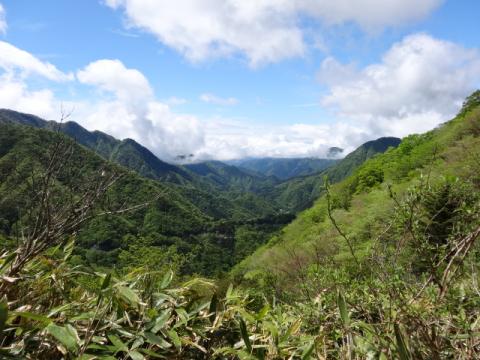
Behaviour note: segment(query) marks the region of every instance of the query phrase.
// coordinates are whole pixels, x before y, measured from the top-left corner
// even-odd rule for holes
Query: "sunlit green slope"
[[[382,232],[390,222],[397,201],[405,197],[409,188],[420,183],[433,183],[445,181],[453,181],[457,178],[476,184],[480,184],[480,175],[477,170],[480,163],[480,97],[478,92],[468,98],[458,116],[454,119],[425,134],[409,136],[403,139],[398,148],[389,150],[365,162],[350,177],[331,187],[331,214],[340,228],[351,242],[356,256],[361,258],[373,244],[384,236]],[[238,277],[247,274],[247,278],[261,277],[263,273],[277,273],[279,281],[293,281],[297,270],[322,261],[353,261],[346,239],[340,235],[333,225],[328,215],[327,196],[323,195],[311,208],[299,214],[297,218],[283,229],[280,235],[276,236],[235,268],[233,274]]]

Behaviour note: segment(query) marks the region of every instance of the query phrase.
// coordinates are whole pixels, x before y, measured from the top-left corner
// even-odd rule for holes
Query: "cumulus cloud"
[[[52,81],[67,81],[73,79],[73,75],[64,73],[59,70],[53,65],[47,62],[44,62],[28,52],[20,49],[6,42],[0,41],[0,68],[9,73],[18,73],[19,76],[25,77],[31,75],[38,75]]]
[[[341,116],[364,123],[373,133],[403,136],[409,133],[426,131],[454,115],[464,98],[480,84],[480,53],[474,49],[467,49],[451,42],[436,39],[426,34],[414,34],[393,45],[383,56],[381,62],[359,69],[349,64],[344,65],[331,58],[324,60],[319,73],[319,80],[330,87],[329,93],[322,99],[322,104],[336,109]]]
[[[106,59],[96,61],[90,64],[84,69],[77,73],[78,80],[82,83],[96,86],[101,90],[113,93],[119,100],[129,103],[139,103],[148,100],[153,97],[153,92],[149,83],[145,76],[139,70],[126,68],[122,62],[118,60],[113,60]]]
[[[302,19],[312,19],[319,24],[334,25],[352,22],[367,30],[384,28],[425,17],[444,0],[358,0],[354,2],[347,0],[263,0],[259,1],[249,0],[244,1],[232,0],[178,0],[174,2],[167,0],[152,1],[148,0],[105,0],[105,4],[114,9],[123,9],[126,16],[127,26],[140,28],[155,35],[160,42],[175,49],[192,61],[198,61],[213,57],[228,56],[239,53],[246,57],[252,67],[263,64],[304,55],[307,48],[305,41],[305,30]]]
[[[56,115],[58,115],[54,93],[50,89],[31,90],[24,81],[15,78],[8,74],[2,74],[0,77],[0,108],[6,108],[35,114],[42,117],[48,118],[52,118]]]
[[[67,83],[72,86],[87,86],[96,94],[75,102],[75,110],[71,119],[91,130],[101,130],[121,139],[132,138],[147,147],[163,160],[172,161],[178,156],[193,153],[196,160],[271,156],[282,157],[325,156],[331,146],[343,147],[346,153],[367,140],[386,135],[402,136],[414,132],[428,130],[446,120],[457,111],[464,97],[480,83],[480,55],[477,50],[467,49],[453,43],[436,39],[424,34],[415,34],[393,45],[378,62],[360,69],[351,64],[343,64],[332,58],[325,59],[319,71],[318,79],[329,87],[321,103],[337,112],[337,120],[322,124],[263,125],[254,119],[238,121],[225,118],[203,118],[175,111],[169,106],[183,101],[175,98],[159,101],[148,80],[140,71],[128,67],[120,61],[107,59],[92,62],[76,73],[77,82]],[[26,52],[0,42],[12,54],[21,54],[16,60],[8,60],[0,51],[0,107],[33,113],[46,118],[56,118],[62,97],[55,94],[52,87],[41,88],[30,86],[29,78],[33,75],[42,77],[57,84],[72,77]],[[62,101],[67,109],[71,104]],[[210,94],[207,99],[218,98]]]
[[[204,102],[222,106],[230,106],[238,104],[238,99],[237,99],[233,97],[223,98],[209,93],[205,93],[200,96],[200,99]]]
[[[120,60],[103,59],[91,63],[77,73],[78,80],[82,83],[92,86],[100,92],[98,100],[94,103],[86,104],[78,110],[81,115],[79,122],[89,129],[101,130],[119,138],[131,138],[146,146],[158,156],[167,160],[173,160],[177,155],[186,153],[193,152],[203,145],[203,131],[198,120],[193,116],[174,113],[166,102],[156,101],[152,88],[147,79],[140,71],[126,67]]]
[[[443,0],[361,0],[354,1],[348,0],[337,0],[333,1],[325,0],[297,0],[298,10],[312,17],[322,19],[328,25],[332,25],[341,24],[347,22],[352,22],[356,23],[366,30],[372,30],[390,26],[400,25],[404,23],[417,20],[427,16],[434,9],[441,4]]]
[[[3,6],[0,2],[0,34],[5,34],[7,29],[6,14]]]
[[[338,122],[330,124],[321,124],[315,125],[299,124],[280,126],[268,126],[257,124],[252,124],[224,119],[211,119],[204,123],[205,129],[205,145],[194,152],[196,160],[211,159],[228,160],[249,157],[326,157],[330,146],[338,146],[343,148],[348,152],[354,149],[356,145],[360,144],[370,139],[367,129],[344,122]]]
[[[0,107],[33,113],[46,118],[53,118],[58,115],[60,104],[55,98],[53,91],[49,88],[39,89],[33,89],[28,85],[27,78],[34,75],[39,78],[61,83],[73,79],[73,75],[64,73],[48,62],[44,62],[33,55],[6,42],[0,41]]]

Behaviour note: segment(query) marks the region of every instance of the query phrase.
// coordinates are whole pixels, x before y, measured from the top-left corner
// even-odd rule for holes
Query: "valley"
[[[49,292],[66,291],[72,296],[79,291],[75,281],[84,285],[83,296],[87,301],[68,309],[68,325],[57,325],[59,313],[36,315],[16,310],[7,314],[7,329],[18,318],[27,334],[51,334],[69,354],[84,351],[94,358],[102,354],[125,352],[133,358],[160,354],[193,358],[252,355],[257,359],[270,352],[308,356],[321,350],[343,357],[354,340],[356,354],[417,354],[435,351],[422,336],[423,327],[443,317],[436,309],[454,306],[464,312],[465,321],[474,321],[478,298],[468,286],[477,272],[464,272],[465,266],[477,267],[479,206],[478,173],[480,102],[476,92],[464,104],[459,116],[434,130],[402,139],[384,138],[369,142],[317,173],[284,180],[218,162],[178,165],[163,163],[144,148],[130,140],[120,141],[103,134],[89,132],[72,123],[57,124],[7,110],[0,111],[1,237],[5,251],[1,258],[4,278],[22,282],[23,303],[33,298],[49,278],[56,279]],[[118,317],[114,328],[105,323],[98,338],[73,341],[89,334],[80,311],[91,311],[96,307],[133,317],[148,330],[135,335],[126,318]],[[91,194],[91,184],[103,183],[99,176],[115,179],[97,195],[85,214],[75,207]],[[451,319],[448,327],[438,324],[438,339],[461,335],[461,321]],[[15,247],[36,246],[46,241],[33,258],[22,252],[16,258]],[[347,334],[340,349],[334,346],[337,327]],[[453,296],[459,286],[471,295],[469,302]],[[34,221],[46,224],[51,233],[39,233],[31,225]],[[454,269],[440,254],[454,254],[457,264]],[[84,221],[75,226],[68,212],[78,212]],[[62,296],[55,301],[60,308],[72,306]],[[45,205],[31,194],[49,194]],[[241,345],[229,345],[229,335],[238,337]],[[382,323],[370,323],[370,316],[382,316]],[[14,290],[4,283],[2,289],[11,297]],[[99,139],[109,139],[108,153]],[[413,306],[410,300],[420,297],[423,303]],[[422,310],[422,322],[411,317]],[[472,348],[460,339],[455,346]],[[41,191],[48,175],[48,193]],[[162,303],[160,312],[148,303]],[[71,231],[68,243],[64,241],[64,231]],[[150,346],[134,345],[142,338]],[[282,204],[298,204],[285,211]],[[318,320],[330,327],[318,329]],[[121,150],[124,143],[130,143],[129,151]],[[75,269],[82,269],[83,275],[74,276]],[[18,262],[26,256],[28,266]],[[103,345],[108,337],[113,345]],[[106,319],[93,317],[101,324]],[[409,345],[403,344],[408,333]],[[431,221],[441,213],[441,220]],[[36,289],[28,295],[27,288]]]

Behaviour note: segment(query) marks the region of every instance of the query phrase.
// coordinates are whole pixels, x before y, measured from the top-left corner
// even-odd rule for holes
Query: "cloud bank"
[[[412,132],[423,132],[450,118],[456,113],[464,98],[480,85],[480,54],[478,50],[467,49],[453,43],[436,39],[426,34],[414,34],[393,45],[383,56],[380,63],[372,64],[362,69],[357,69],[351,64],[344,65],[331,58],[324,60],[318,75],[319,80],[330,87],[329,93],[321,100],[323,105],[335,109],[341,117],[351,119],[360,124],[366,124],[374,132],[380,134],[391,134],[397,136],[404,136]]]
[[[318,72],[318,80],[328,88],[320,104],[330,110],[336,120],[326,124],[262,125],[253,121],[242,121],[218,117],[202,117],[181,113],[171,108],[169,100],[159,100],[147,78],[139,70],[128,67],[118,59],[103,59],[91,62],[73,75],[63,72],[50,63],[42,61],[31,54],[4,42],[0,42],[0,59],[0,106],[31,113],[50,119],[58,118],[61,103],[75,108],[72,119],[89,129],[104,131],[118,138],[132,138],[146,146],[162,159],[173,161],[178,155],[193,154],[197,160],[208,159],[226,160],[235,158],[272,156],[280,157],[325,156],[330,146],[337,146],[349,151],[364,142],[382,136],[401,136],[430,129],[454,116],[465,96],[480,84],[480,52],[475,49],[468,49],[453,43],[437,39],[425,34],[416,34],[404,38],[385,52],[380,61],[361,68],[329,58],[323,61]],[[89,92],[95,96],[66,99],[54,91],[57,84]],[[230,99],[204,93],[204,100],[214,103],[235,103]],[[38,81],[31,82],[32,77],[44,79],[50,86],[38,87]]]
[[[114,9],[122,9],[125,15],[127,27],[136,27],[152,34],[162,43],[174,49],[192,61],[202,61],[210,58],[231,56],[237,54],[244,56],[252,67],[285,59],[305,55],[307,48],[305,37],[306,30],[301,19],[308,19],[319,25],[327,26],[354,23],[368,31],[380,30],[386,27],[399,25],[425,17],[443,1],[439,0],[357,0],[353,2],[349,0],[243,0],[178,0],[173,2],[168,0],[105,0],[105,4]]]

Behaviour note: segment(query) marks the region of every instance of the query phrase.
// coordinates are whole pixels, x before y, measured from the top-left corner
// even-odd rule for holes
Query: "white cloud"
[[[230,106],[238,104],[238,99],[231,97],[225,98],[219,97],[213,94],[207,93],[205,93],[200,96],[200,99],[204,102],[222,106]]]
[[[48,89],[33,90],[29,89],[26,83],[19,79],[16,79],[8,74],[2,74],[0,77],[0,108],[6,108],[34,114],[48,119],[53,118],[58,115],[54,93]]]
[[[7,29],[6,14],[6,13],[2,4],[0,2],[0,34],[5,34]]]
[[[306,53],[305,30],[302,19],[309,18],[320,24],[334,25],[352,22],[367,30],[380,29],[384,27],[398,25],[424,17],[444,0],[358,0],[354,2],[350,0],[243,0],[178,0],[173,2],[168,0],[105,0],[105,4],[115,9],[124,9],[128,27],[137,27],[153,34],[164,44],[175,49],[192,61],[199,61],[214,57],[243,54],[248,60],[252,67],[293,57],[302,56]]]
[[[174,113],[166,102],[161,102],[155,99],[153,91],[146,77],[139,70],[127,68],[121,61],[105,59],[93,62],[77,73],[77,77],[81,83],[91,85],[101,91],[98,101],[84,105],[79,111],[83,116],[77,117],[80,123],[89,129],[101,130],[119,138],[132,138],[150,149],[158,156],[167,160],[173,160],[177,155],[192,152],[203,144],[203,132],[198,120],[193,116]],[[174,99],[177,103],[182,99]]]
[[[379,63],[360,69],[351,64],[343,65],[331,57],[324,61],[319,72],[319,79],[329,86],[329,92],[323,99],[323,104],[338,111],[339,118],[327,124],[262,125],[252,119],[239,121],[222,118],[202,118],[173,111],[170,105],[183,101],[173,98],[162,101],[158,100],[147,78],[139,70],[128,68],[118,60],[97,60],[76,73],[78,82],[67,83],[69,86],[90,85],[97,96],[79,99],[75,104],[63,101],[65,108],[75,107],[72,119],[91,130],[101,130],[121,139],[130,137],[152,150],[161,159],[173,161],[177,155],[193,153],[196,159],[218,159],[223,160],[251,156],[255,157],[270,156],[284,157],[305,156],[324,156],[330,146],[337,146],[349,151],[364,142],[380,136],[391,135],[401,136],[418,131],[429,130],[455,113],[463,99],[480,81],[480,54],[475,50],[469,50],[452,43],[439,40],[423,34],[417,34],[406,38],[387,51]],[[24,58],[6,65],[4,57],[0,57],[0,107],[33,113],[46,118],[57,118],[62,101],[51,88],[30,87],[29,76],[36,75],[56,82],[71,77],[62,73],[52,65],[48,66],[30,54],[14,48],[13,54],[19,52]],[[212,94],[205,99],[212,100]]]
[[[90,64],[84,69],[77,73],[78,80],[82,83],[96,86],[100,89],[104,91],[113,93],[119,100],[128,103],[132,103],[136,104],[145,102],[152,98],[153,92],[149,83],[145,76],[139,70],[126,68],[122,62],[118,60],[113,60],[105,59],[96,61]]]
[[[351,65],[343,65],[331,58],[324,60],[319,73],[319,79],[331,87],[329,92],[322,100],[323,105],[335,108],[341,116],[362,122],[375,133],[403,136],[409,133],[426,131],[453,116],[464,98],[480,84],[480,54],[477,50],[467,49],[453,43],[436,39],[426,34],[416,34],[407,37],[392,46],[384,55],[381,62],[358,70]]]
[[[20,76],[24,77],[35,74],[53,81],[65,81],[72,80],[73,76],[70,74],[66,74],[57,69],[55,66],[47,62],[43,62],[36,57],[26,51],[20,49],[6,42],[0,41],[0,68],[7,72],[12,73],[19,72]]]
[[[58,117],[60,108],[60,102],[56,100],[54,92],[48,88],[32,89],[28,84],[27,79],[33,75],[49,81],[60,82],[68,81],[73,79],[73,75],[63,73],[50,63],[42,61],[33,55],[6,42],[0,41],[0,107],[5,108],[32,113],[50,119]]]
[[[360,144],[370,139],[366,129],[344,122],[339,122],[330,124],[316,125],[297,124],[285,126],[267,126],[256,124],[246,124],[242,122],[225,119],[211,119],[204,123],[205,140],[204,145],[195,152],[196,159],[214,159],[225,160],[249,157],[325,157],[330,146],[338,146],[343,148],[348,152],[354,149],[356,145]]]
[[[298,0],[297,2],[299,11],[302,11],[309,16],[322,19],[328,25],[341,24],[347,22],[352,22],[356,23],[366,30],[372,30],[390,26],[401,25],[407,22],[418,20],[428,15],[434,9],[441,4],[444,0],[358,0],[354,1],[348,0]]]

